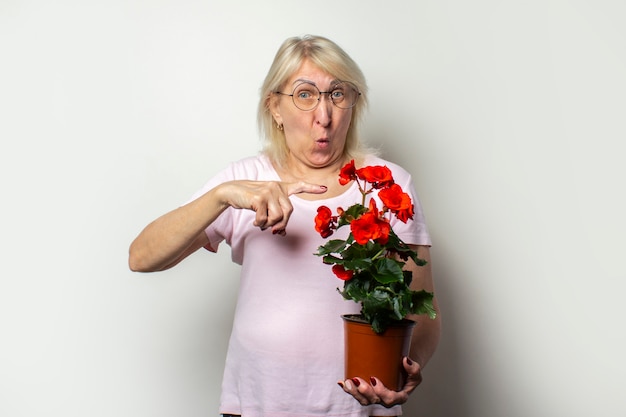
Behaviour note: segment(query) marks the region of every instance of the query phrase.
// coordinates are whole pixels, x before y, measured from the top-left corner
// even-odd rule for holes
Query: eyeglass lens
[[[348,82],[341,82],[331,86],[331,90],[327,92],[320,92],[316,86],[310,83],[304,82],[294,88],[292,97],[295,105],[302,110],[313,110],[318,104],[322,94],[327,94],[335,106],[344,109],[348,109],[354,106],[359,96],[356,86]]]

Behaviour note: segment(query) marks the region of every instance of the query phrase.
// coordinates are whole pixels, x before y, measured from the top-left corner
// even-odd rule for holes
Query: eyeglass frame
[[[351,109],[357,105],[358,99],[362,94],[354,83],[347,81],[337,81],[331,85],[332,90],[328,91],[320,91],[319,87],[315,83],[308,81],[302,81],[294,87],[293,92],[289,94],[278,91],[274,91],[275,94],[278,94],[291,97],[293,103],[295,107],[302,111],[313,111],[318,107],[321,100],[323,94],[327,94],[329,98],[333,105],[340,109],[345,110]],[[317,102],[314,107],[305,110],[301,108],[296,104],[295,97],[295,92],[302,84],[308,84],[315,88],[319,93],[319,97],[317,98]],[[346,84],[354,89],[357,94],[353,104],[349,107],[341,107],[335,103],[331,95],[331,94],[336,88],[339,84]]]

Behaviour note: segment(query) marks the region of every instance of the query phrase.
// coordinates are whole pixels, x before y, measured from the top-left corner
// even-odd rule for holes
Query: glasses
[[[327,94],[334,105],[342,109],[349,109],[355,106],[361,94],[356,86],[350,82],[344,81],[339,82],[331,86],[332,90],[324,92],[320,91],[317,86],[312,83],[304,81],[297,85],[294,89],[292,94],[289,94],[277,91],[274,93],[292,97],[295,106],[299,109],[305,111],[310,111],[315,109],[318,105],[323,94]]]

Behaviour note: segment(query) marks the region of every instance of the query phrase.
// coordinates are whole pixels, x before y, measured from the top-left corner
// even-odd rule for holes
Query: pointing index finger
[[[327,192],[327,187],[323,185],[319,185],[307,183],[302,181],[295,183],[287,183],[287,194],[289,195],[302,193],[321,194]]]

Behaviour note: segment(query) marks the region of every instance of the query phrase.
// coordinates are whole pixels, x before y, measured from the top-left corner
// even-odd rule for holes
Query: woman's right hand
[[[271,227],[273,234],[284,234],[285,230],[293,209],[289,196],[295,194],[303,193],[322,194],[328,189],[324,186],[316,185],[304,182],[298,182],[294,183],[240,180],[221,184],[224,200],[228,206],[240,209],[249,209],[256,213],[253,225],[264,230]]]

